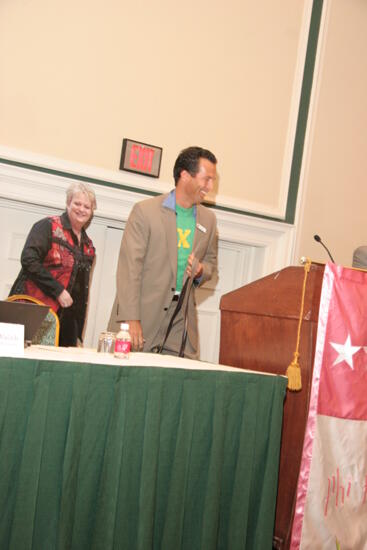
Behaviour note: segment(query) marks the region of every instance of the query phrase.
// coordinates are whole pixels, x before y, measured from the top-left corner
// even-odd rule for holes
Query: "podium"
[[[221,318],[220,363],[245,369],[284,375],[289,364],[291,363],[296,346],[304,277],[304,268],[300,266],[286,268],[235,290],[222,296],[220,304]],[[311,387],[313,363],[316,341],[318,316],[324,265],[312,263],[307,279],[299,347],[302,382],[302,390],[298,392],[287,391],[284,407],[277,502],[273,545],[275,549],[285,550],[289,548],[296,493]]]

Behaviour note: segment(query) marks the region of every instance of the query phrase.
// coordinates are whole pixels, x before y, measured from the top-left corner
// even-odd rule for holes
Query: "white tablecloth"
[[[65,361],[80,362],[110,365],[149,367],[153,366],[171,368],[178,368],[196,370],[214,370],[244,373],[255,373],[255,371],[251,371],[223,365],[175,357],[175,356],[146,353],[131,352],[128,359],[123,359],[115,358],[112,354],[104,353],[98,353],[96,349],[84,348],[71,348],[47,346],[31,346],[24,351],[24,358],[35,359]],[[273,374],[256,372],[256,374],[267,376],[274,376]]]

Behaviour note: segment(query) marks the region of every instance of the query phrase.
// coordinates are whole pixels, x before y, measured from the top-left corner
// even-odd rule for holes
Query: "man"
[[[357,248],[356,248],[353,253],[353,262],[352,266],[356,268],[367,269],[367,246],[361,246]]]
[[[217,266],[217,246],[216,219],[214,213],[200,204],[212,189],[216,178],[216,158],[210,151],[197,147],[189,147],[181,152],[176,161],[173,172],[176,188],[169,193],[145,200],[135,204],[128,219],[121,243],[117,272],[117,291],[108,329],[117,331],[120,323],[124,321],[129,323],[133,350],[149,352],[162,344],[172,315],[176,308],[180,292],[187,277],[194,276],[194,286],[198,286],[211,278]],[[187,328],[187,339],[184,352],[186,357],[198,358],[197,316],[193,289],[188,299]],[[184,315],[181,307],[164,347],[164,353],[179,354],[184,326]],[[195,273],[191,273],[194,264]]]

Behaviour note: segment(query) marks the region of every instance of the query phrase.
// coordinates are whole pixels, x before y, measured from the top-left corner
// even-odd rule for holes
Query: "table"
[[[13,550],[90,549],[158,550],[271,549],[274,520],[282,417],[287,378],[152,354],[131,354],[129,361],[87,351],[32,347],[20,358],[0,357],[0,548]]]

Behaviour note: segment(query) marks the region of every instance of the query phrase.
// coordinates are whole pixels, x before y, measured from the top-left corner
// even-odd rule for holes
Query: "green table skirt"
[[[0,550],[102,549],[147,550],[271,549],[276,497],[281,427],[286,380],[280,377],[235,372],[197,371],[151,367],[121,367],[52,361],[0,358]]]

